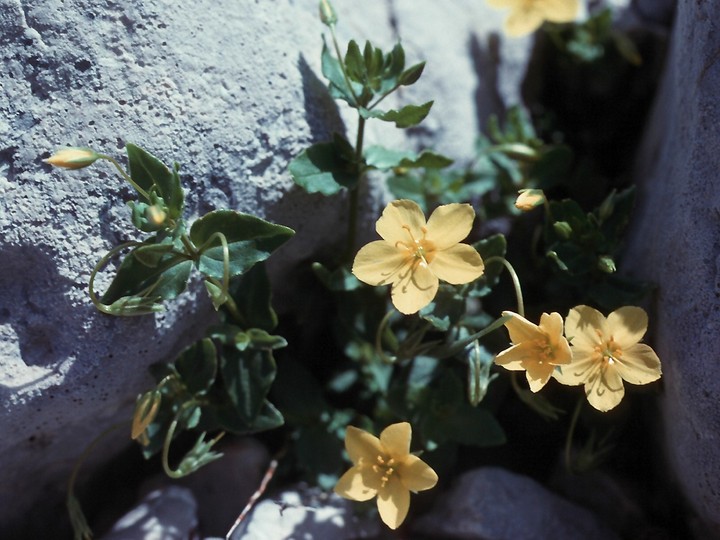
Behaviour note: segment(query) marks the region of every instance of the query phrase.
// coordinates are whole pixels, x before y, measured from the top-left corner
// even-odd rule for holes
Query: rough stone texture
[[[197,283],[163,315],[120,320],[98,314],[88,301],[86,289],[91,268],[104,251],[132,235],[125,203],[131,191],[106,163],[81,171],[53,171],[40,160],[62,145],[91,146],[119,157],[126,140],[143,146],[167,162],[179,160],[191,217],[222,206],[248,211],[295,228],[298,234],[279,256],[285,263],[275,265],[275,274],[336,239],[346,213],[340,197],[330,200],[297,192],[286,171],[288,160],[313,140],[323,140],[353,118],[327,98],[319,69],[321,27],[315,0],[256,1],[200,0],[189,9],[169,0],[100,3],[87,0],[0,0],[0,235],[0,446],[0,534],[19,535],[12,522],[22,523],[32,502],[43,494],[44,502],[36,512],[62,503],[62,486],[76,457],[92,438],[112,423],[129,417],[135,396],[151,384],[145,368],[154,361],[167,360],[202,333],[212,311]],[[427,127],[405,134],[391,130],[391,143],[410,148],[435,141],[446,152],[468,155],[480,121],[500,106],[518,102],[517,91],[532,40],[509,41],[495,36],[503,15],[474,0],[461,0],[442,8],[433,0],[371,0],[361,3],[338,1],[340,40],[371,38],[388,47],[401,32],[411,61],[429,58],[427,73],[408,97],[437,99]],[[127,443],[126,433],[115,432],[92,454],[83,474]],[[370,129],[368,143],[388,130]]]
[[[298,540],[302,539],[315,540],[331,539],[336,540],[351,540],[365,538],[376,538],[380,532],[380,521],[371,516],[359,517],[352,512],[352,502],[333,494],[327,494],[316,488],[301,487],[296,490],[286,490],[257,504],[249,515],[231,535],[229,540]]]
[[[431,537],[470,540],[577,540],[611,540],[618,537],[590,512],[550,492],[532,479],[498,468],[482,468],[465,473],[457,481],[455,485],[432,512],[418,520],[415,530]]]
[[[683,488],[692,505],[716,536],[720,534],[720,388],[720,246],[718,233],[720,220],[720,194],[717,181],[720,168],[720,104],[718,96],[720,85],[720,4],[712,2],[680,1],[678,6],[666,70],[639,159],[636,177],[640,187],[637,208],[623,267],[637,276],[651,280],[659,286],[651,316],[653,344],[663,363],[664,383],[663,409],[666,453],[677,480]]]
[[[108,534],[103,536],[103,540],[189,540],[197,538],[198,521],[197,514],[197,503],[191,491],[185,487],[171,486],[149,493],[136,507],[131,510],[116,523]]]

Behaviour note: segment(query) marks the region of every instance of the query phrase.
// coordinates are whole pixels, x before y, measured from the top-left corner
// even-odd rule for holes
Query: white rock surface
[[[322,28],[315,0],[256,1],[200,0],[191,4],[159,0],[100,3],[88,0],[0,1],[2,67],[0,71],[0,321],[0,452],[0,534],[18,535],[32,502],[43,494],[46,502],[34,515],[60,503],[63,483],[75,459],[92,437],[117,420],[128,418],[136,395],[151,384],[145,368],[152,362],[169,359],[203,332],[212,309],[196,285],[164,315],[119,320],[98,314],[86,298],[89,272],[101,254],[132,234],[124,201],[131,197],[129,189],[106,164],[75,172],[52,170],[40,160],[62,145],[86,145],[119,156],[126,141],[137,143],[167,162],[179,161],[192,216],[223,206],[248,211],[295,228],[298,234],[284,250],[282,270],[336,238],[346,213],[339,199],[327,200],[298,192],[286,172],[288,161],[310,142],[322,140],[343,125],[334,104],[326,97],[319,67]],[[407,97],[437,100],[426,126],[406,135],[392,130],[392,144],[411,147],[432,143],[451,154],[469,154],[479,121],[502,105],[515,103],[531,40],[512,42],[494,37],[503,15],[474,0],[457,1],[442,8],[433,0],[370,0],[360,3],[337,0],[340,40],[371,38],[388,47],[400,33],[408,49],[408,62],[428,58],[427,73]],[[127,434],[117,432],[90,459],[85,472],[127,443]],[[383,131],[371,129],[368,143]]]
[[[691,504],[710,529],[709,537],[720,537],[720,339],[720,247],[718,240],[720,217],[720,192],[718,188],[720,133],[720,35],[717,30],[720,8],[719,3],[679,1],[666,69],[639,160],[636,176],[640,188],[637,208],[623,266],[637,276],[655,282],[659,287],[651,315],[653,344],[663,363],[664,394],[663,398],[664,442],[674,478],[683,488]]]

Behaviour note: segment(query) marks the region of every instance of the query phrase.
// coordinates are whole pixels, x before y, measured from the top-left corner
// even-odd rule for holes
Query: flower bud
[[[138,397],[133,418],[131,432],[131,438],[134,440],[147,440],[147,436],[143,437],[146,429],[153,421],[157,415],[161,401],[161,393],[157,390],[153,390],[139,396]]]
[[[557,235],[566,240],[570,238],[573,232],[572,228],[568,222],[563,221],[553,222],[553,229]]]
[[[610,256],[604,255],[599,258],[597,265],[598,269],[606,273],[611,274],[616,272],[616,266],[614,260]]]
[[[322,23],[328,26],[334,25],[338,21],[337,16],[332,6],[328,0],[320,0],[319,7],[319,12],[320,18]]]
[[[53,166],[71,169],[77,169],[89,166],[95,162],[100,157],[96,152],[89,148],[70,147],[59,150],[49,158],[42,160]]]
[[[541,189],[524,189],[519,191],[519,195],[515,203],[516,208],[525,212],[545,203],[546,199],[544,193]]]
[[[163,207],[157,204],[153,204],[155,205],[148,206],[145,211],[145,217],[149,223],[156,227],[160,227],[164,224],[167,217],[167,214]]]

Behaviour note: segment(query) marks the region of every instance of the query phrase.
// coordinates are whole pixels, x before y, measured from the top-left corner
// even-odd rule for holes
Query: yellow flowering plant
[[[409,423],[401,422],[386,427],[381,433],[379,438],[361,429],[351,426],[346,427],[345,446],[349,457],[354,465],[337,482],[334,491],[343,497],[358,501],[367,501],[377,496],[377,507],[382,521],[392,529],[397,529],[406,518],[409,508],[411,492],[415,493],[433,488],[439,479],[434,470],[422,460],[410,452],[410,445],[412,430]]]

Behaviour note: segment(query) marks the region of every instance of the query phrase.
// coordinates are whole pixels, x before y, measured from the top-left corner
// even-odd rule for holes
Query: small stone
[[[415,531],[433,537],[470,540],[577,540],[611,540],[619,538],[598,520],[592,513],[552,493],[530,478],[499,468],[488,467],[467,472],[460,477],[455,485],[431,513],[419,519],[414,527]]]
[[[329,494],[317,488],[309,488],[305,486],[300,486],[295,489],[283,491],[276,496],[260,501],[247,517],[233,533],[229,540],[265,540],[318,539],[347,540],[377,537],[381,532],[379,519],[371,517],[361,517],[353,513],[353,503],[334,494]]]
[[[197,534],[198,523],[197,512],[197,503],[191,491],[184,487],[170,486],[150,493],[134,508],[117,521],[110,532],[104,536],[102,540],[190,540],[199,538]]]

